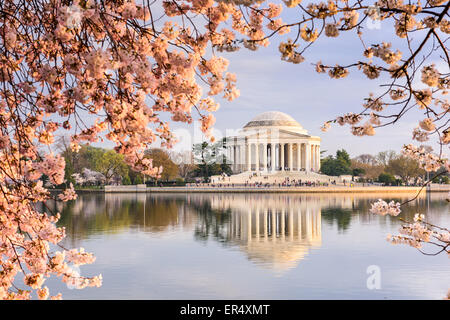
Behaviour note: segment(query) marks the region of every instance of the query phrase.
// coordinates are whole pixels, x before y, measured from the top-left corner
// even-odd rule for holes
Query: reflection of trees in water
[[[48,204],[61,213],[62,217],[58,225],[66,227],[67,241],[72,241],[75,247],[78,240],[98,234],[119,233],[131,230],[154,233],[169,232],[183,228],[192,233],[195,240],[202,244],[212,240],[224,246],[238,248],[247,255],[248,259],[258,264],[280,272],[295,267],[314,248],[320,247],[322,239],[321,226],[322,222],[332,226],[336,225],[338,232],[348,232],[354,219],[359,223],[370,224],[388,224],[399,225],[398,221],[389,217],[380,217],[369,213],[370,205],[379,198],[404,202],[409,195],[315,194],[136,194],[114,194],[79,194],[78,200],[66,203],[58,202]],[[403,207],[403,217],[411,219],[416,212],[425,212],[429,207],[429,216],[434,220],[433,213],[438,217],[449,208],[442,196],[432,195],[432,201],[427,202],[426,197],[421,197]]]
[[[374,197],[366,198],[353,198],[346,208],[337,206],[335,207],[322,208],[322,216],[324,221],[331,225],[336,224],[339,231],[346,232],[349,228],[352,220],[356,215],[360,221],[364,223],[377,222],[382,225],[401,225],[396,217],[387,216],[381,217],[370,213],[371,204],[375,201]],[[437,222],[443,212],[448,212],[449,203],[445,201],[445,194],[433,193],[435,194],[420,196],[415,200],[405,204],[401,207],[402,211],[399,217],[412,221],[416,213],[423,213],[432,221]],[[404,202],[413,196],[406,197],[404,194],[400,199],[397,194],[381,197],[386,201]]]
[[[322,209],[322,219],[330,225],[334,225],[335,222],[337,225],[338,231],[340,231],[344,232],[349,228],[351,220],[352,211],[348,209],[339,208],[335,207],[337,208],[326,208]]]
[[[231,209],[213,209],[211,206],[211,202],[205,199],[201,202],[191,202],[191,206],[196,213],[197,217],[197,222],[194,229],[194,236],[196,240],[203,241],[207,241],[211,235],[215,240],[225,245],[228,241],[226,225],[229,223],[231,215]]]
[[[136,197],[109,197],[102,194],[81,194],[76,201],[50,203],[49,206],[53,212],[56,208],[61,214],[61,218],[58,223],[58,226],[64,226],[69,240],[73,242],[90,236],[99,233],[119,233],[127,229],[143,228],[144,231],[155,232],[162,231],[179,224],[179,202],[169,199],[154,199],[150,197],[137,199]]]
[[[64,203],[59,201],[47,202],[47,206],[53,211],[62,213],[58,226],[65,226],[69,240],[74,241],[85,238],[97,233],[118,233],[128,229],[137,229],[147,232],[165,232],[177,228],[186,228],[194,230],[194,238],[202,242],[213,239],[223,244],[228,244],[227,226],[230,222],[232,215],[239,211],[253,209],[257,206],[262,208],[273,205],[282,208],[317,207],[322,213],[323,221],[331,225],[336,224],[339,231],[346,232],[349,228],[354,217],[358,215],[358,220],[364,223],[397,224],[399,223],[390,217],[380,217],[369,213],[370,205],[379,197],[387,200],[404,201],[411,195],[337,194],[310,194],[306,195],[294,194],[255,195],[249,194],[159,194],[155,195],[145,194],[118,194],[84,193],[79,195],[77,200]],[[431,194],[431,200],[428,204],[426,197],[422,196],[404,206],[402,216],[411,220],[416,212],[427,214],[432,221],[439,223],[439,217],[443,212],[447,212],[448,205],[444,199],[447,194]]]

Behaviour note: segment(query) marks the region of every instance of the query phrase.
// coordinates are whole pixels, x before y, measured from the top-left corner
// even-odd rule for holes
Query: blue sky
[[[369,80],[358,69],[351,69],[349,76],[343,79],[330,79],[327,74],[317,74],[312,64],[320,60],[324,63],[330,65],[351,63],[363,59],[363,47],[353,31],[352,33],[336,38],[321,38],[304,54],[306,61],[297,65],[281,61],[278,49],[279,39],[273,39],[269,48],[261,48],[254,52],[243,48],[237,52],[223,54],[230,62],[229,71],[237,74],[237,85],[241,93],[240,97],[231,102],[218,98],[221,107],[215,114],[217,120],[215,128],[224,133],[227,129],[239,129],[258,114],[267,111],[281,111],[293,116],[310,134],[322,137],[322,150],[328,150],[327,154],[334,154],[338,149],[345,148],[353,157],[365,153],[373,154],[386,150],[400,151],[402,145],[412,142],[412,129],[417,126],[421,113],[413,111],[398,124],[378,129],[375,136],[357,137],[350,134],[350,127],[335,125],[327,132],[323,132],[319,129],[323,123],[347,112],[359,112],[363,102],[370,92],[378,92],[380,84],[386,83],[383,79]],[[387,41],[395,41],[399,39],[390,39],[391,31],[386,23],[382,22],[381,29],[366,30],[365,37],[368,45]],[[436,148],[437,143],[428,143]],[[176,149],[186,147],[181,145]],[[283,37],[287,40],[289,35]]]
[[[226,57],[230,62],[229,71],[237,74],[237,85],[241,93],[240,97],[231,102],[218,98],[221,107],[215,114],[217,121],[215,127],[217,131],[223,133],[227,130],[241,128],[257,114],[267,111],[281,111],[293,116],[310,134],[322,137],[322,150],[328,150],[327,154],[334,154],[337,149],[345,148],[352,157],[365,153],[375,154],[381,151],[390,150],[400,151],[403,144],[412,143],[412,131],[422,116],[417,110],[410,113],[394,126],[385,127],[377,130],[375,136],[367,137],[355,137],[350,132],[350,127],[334,125],[326,134],[320,130],[320,126],[326,121],[348,112],[359,112],[363,102],[370,92],[379,92],[379,85],[385,83],[383,79],[369,80],[358,69],[351,69],[348,77],[339,80],[331,79],[325,74],[317,74],[311,64],[320,60],[325,64],[331,65],[352,63],[364,59],[362,54],[364,49],[354,31],[348,32],[337,38],[321,38],[304,54],[306,61],[297,65],[281,61],[278,46],[279,40],[285,40],[296,35],[296,30],[290,34],[272,39],[269,48],[261,48],[254,52],[243,48],[235,53],[217,53]],[[388,22],[382,21],[379,29],[370,29],[365,26],[363,37],[367,45],[379,43],[383,41],[392,42],[395,49],[399,48],[406,55],[404,41],[393,34],[393,30]],[[177,132],[180,139],[193,132],[193,126],[173,122],[171,126]],[[291,22],[295,17],[296,11],[284,9],[289,15],[282,15],[285,21]],[[175,149],[180,150],[189,148],[190,142],[185,139]],[[436,141],[426,142],[438,151]],[[113,146],[109,142],[101,146]],[[376,57],[374,63],[381,63]],[[415,33],[416,38],[421,33]],[[448,147],[444,152],[448,152]]]

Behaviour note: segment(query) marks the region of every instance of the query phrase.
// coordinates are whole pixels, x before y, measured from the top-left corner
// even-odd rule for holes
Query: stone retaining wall
[[[146,189],[145,185],[135,185],[131,186],[105,186],[105,193],[147,192],[152,193],[235,193],[372,193],[381,192],[404,193],[409,193],[426,192],[426,188],[416,187],[392,187],[370,186],[363,187],[359,186],[348,187],[342,186],[314,187],[147,187]],[[431,192],[450,192],[450,186],[444,185],[440,187],[439,185],[431,188]]]
[[[117,186],[113,185],[106,185],[104,189],[105,194],[106,193],[121,192],[147,192],[149,188],[147,188],[145,184],[140,184],[136,185],[121,185]]]

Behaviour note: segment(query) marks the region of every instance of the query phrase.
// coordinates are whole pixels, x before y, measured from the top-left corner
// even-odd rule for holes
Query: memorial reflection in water
[[[236,245],[247,254],[248,258],[259,265],[278,271],[283,271],[295,267],[307,254],[310,248],[319,247],[322,241],[321,230],[321,209],[319,201],[304,201],[300,198],[288,198],[274,195],[268,196],[262,195],[255,198],[244,195],[218,195],[212,196],[208,195],[212,208],[224,210],[231,209],[231,218],[227,226],[227,240]]]

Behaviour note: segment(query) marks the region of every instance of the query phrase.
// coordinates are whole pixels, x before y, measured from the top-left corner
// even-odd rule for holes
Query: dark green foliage
[[[386,173],[381,173],[378,178],[378,182],[380,182],[384,184],[385,185],[395,185],[397,180],[392,174]]]
[[[336,151],[336,156],[329,156],[321,160],[321,172],[327,175],[334,176],[338,176],[343,175],[352,174],[351,164],[351,160],[349,155],[344,149]]]

